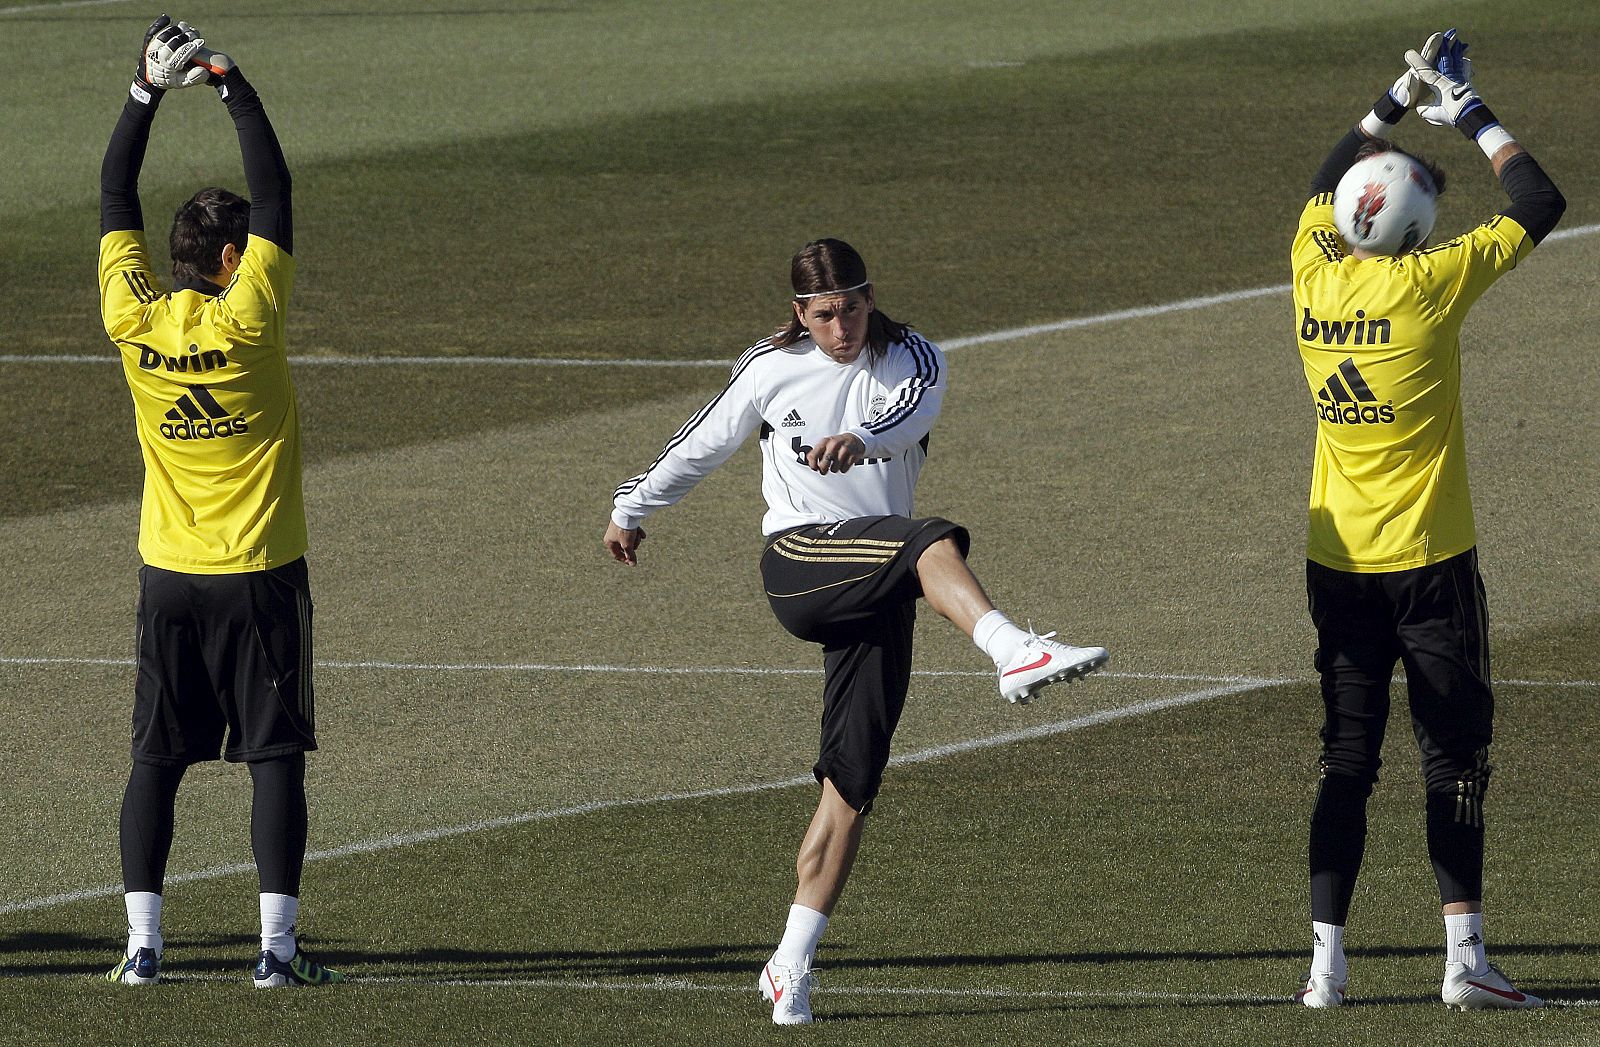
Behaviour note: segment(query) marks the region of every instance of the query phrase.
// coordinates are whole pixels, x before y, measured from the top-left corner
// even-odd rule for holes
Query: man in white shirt
[[[797,859],[798,887],[782,940],[759,978],[778,1025],[811,1022],[810,995],[814,952],[855,861],[864,821],[878,791],[909,684],[915,603],[919,596],[970,636],[995,662],[1001,694],[1020,703],[1050,683],[1082,677],[1104,665],[1110,656],[1100,647],[1073,647],[1021,629],[994,607],[965,561],[970,541],[967,530],[943,518],[912,518],[913,493],[946,386],[946,361],[937,347],[877,310],[864,261],[842,240],[809,242],[791,261],[792,315],[785,329],[749,348],[736,364],[727,387],[680,428],[649,468],[619,486],[603,541],[614,559],[634,567],[646,515],[676,502],[759,428],[764,458],[763,580],[774,613],[791,634],[823,646],[826,673],[820,756],[814,770],[823,792]]]

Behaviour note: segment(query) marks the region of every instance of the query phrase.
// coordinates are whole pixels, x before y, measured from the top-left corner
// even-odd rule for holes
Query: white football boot
[[[809,997],[817,979],[811,968],[797,968],[780,965],[775,957],[767,962],[759,979],[759,987],[764,998],[773,1004],[773,1023],[780,1025],[808,1024],[814,1021]]]
[[[1463,963],[1447,962],[1442,990],[1442,999],[1448,1008],[1464,1011],[1482,1009],[1531,1009],[1543,1007],[1543,999],[1517,990],[1499,969],[1492,964],[1486,964],[1485,970],[1474,972]]]
[[[1338,1007],[1343,1005],[1346,993],[1346,983],[1334,980],[1333,974],[1308,973],[1305,985],[1294,994],[1294,1000],[1309,1008],[1322,1009]]]
[[[1054,641],[1055,631],[1038,636],[1031,631],[1008,662],[998,667],[998,684],[1002,696],[1012,703],[1028,703],[1036,692],[1052,683],[1084,677],[1105,665],[1109,659],[1109,651],[1100,647],[1077,647]]]

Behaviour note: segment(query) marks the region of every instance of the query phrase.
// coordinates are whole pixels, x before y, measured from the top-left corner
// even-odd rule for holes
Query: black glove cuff
[[[1386,91],[1373,106],[1372,111],[1382,122],[1393,125],[1398,123],[1408,110],[1400,104]]]
[[[213,85],[220,97],[232,112],[242,105],[258,97],[256,90],[247,80],[238,66],[234,66]]]
[[[1501,123],[1487,105],[1481,103],[1473,107],[1462,114],[1456,126],[1469,140],[1475,141],[1484,129]]]

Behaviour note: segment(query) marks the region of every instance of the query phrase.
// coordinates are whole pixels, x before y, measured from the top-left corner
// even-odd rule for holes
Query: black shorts
[[[1321,675],[1325,712],[1322,765],[1325,771],[1376,781],[1389,707],[1390,680],[1397,662],[1404,664],[1413,729],[1421,752],[1425,779],[1430,791],[1450,791],[1479,765],[1492,737],[1494,702],[1490,680],[1486,601],[1475,550],[1426,567],[1386,573],[1351,573],[1307,562],[1308,603],[1319,638],[1314,664]]]
[[[828,778],[852,808],[866,814],[879,790],[889,756],[891,739],[902,711],[909,684],[915,604],[922,592],[914,566],[925,549],[945,537],[954,537],[965,556],[971,543],[967,530],[945,519],[881,516],[797,528],[771,537],[762,559],[763,579],[772,609],[784,627],[799,638],[823,645],[826,672],[819,758],[813,770],[819,782]]]
[[[137,624],[137,676],[132,728],[132,756],[136,762],[169,767],[217,759],[248,762],[316,749],[312,676],[312,606],[304,558],[268,571],[218,575],[184,574],[146,565],[141,569]]]

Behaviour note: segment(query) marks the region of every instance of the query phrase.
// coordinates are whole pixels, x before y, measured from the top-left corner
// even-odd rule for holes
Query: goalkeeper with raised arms
[[[1485,605],[1468,484],[1460,393],[1460,329],[1474,301],[1549,235],[1566,207],[1562,194],[1474,90],[1464,41],[1453,30],[1434,35],[1368,115],[1335,146],[1317,173],[1293,243],[1293,292],[1300,353],[1317,420],[1307,551],[1307,584],[1324,708],[1320,786],[1310,824],[1309,861],[1314,960],[1296,1000],[1315,1009],[1343,1004],[1348,980],[1343,935],[1365,843],[1367,802],[1378,776],[1393,670],[1402,663],[1425,784],[1427,844],[1441,899],[1447,940],[1442,999],[1452,1009],[1534,1008],[1541,1000],[1516,988],[1485,956],[1482,919],[1485,792],[1489,781],[1493,710]],[[1388,135],[1411,107],[1429,124],[1455,127],[1484,154],[1511,201],[1500,213],[1463,235],[1429,246],[1443,172],[1390,144]]]
[[[304,753],[316,749],[311,672],[311,599],[307,580],[298,416],[285,350],[286,305],[294,274],[290,175],[257,91],[227,56],[206,50],[193,28],[162,16],[147,30],[139,64],[104,159],[101,178],[100,299],[105,330],[120,352],[145,469],[139,545],[141,559],[136,638],[137,669],[132,727],[132,768],[121,809],[120,841],[129,935],[126,950],[106,977],[121,984],[152,985],[161,980],[163,881],[174,832],[174,800],[187,767],[222,757],[249,765],[253,786],[250,832],[260,888],[261,949],[252,973],[256,988],[325,984],[343,979],[299,950],[296,925],[308,827]],[[167,91],[203,84],[213,85],[236,127],[250,200],[218,187],[202,189],[179,207],[170,230],[173,284],[169,290],[151,265],[137,185],[154,115]]]

